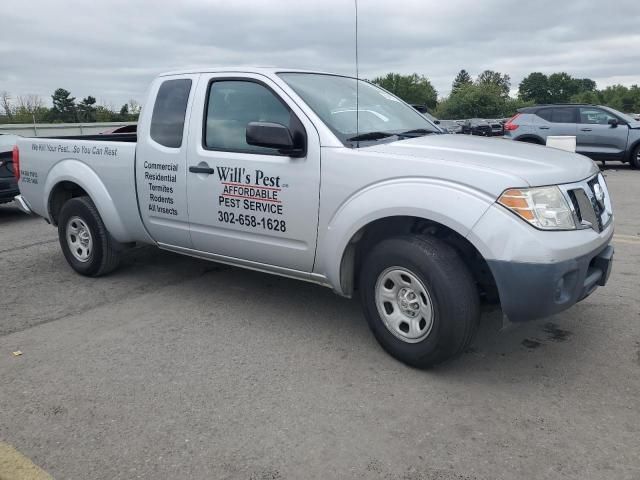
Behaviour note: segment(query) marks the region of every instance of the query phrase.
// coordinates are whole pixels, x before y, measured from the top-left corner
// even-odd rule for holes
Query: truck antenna
[[[355,58],[356,80],[356,137],[360,136],[359,135],[359,70],[358,47],[358,0],[354,0],[355,8]],[[359,148],[359,140],[357,140],[357,148]]]

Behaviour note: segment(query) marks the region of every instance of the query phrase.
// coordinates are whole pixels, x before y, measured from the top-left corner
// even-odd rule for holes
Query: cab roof
[[[289,72],[301,73],[324,74],[333,75],[348,76],[350,75],[342,75],[330,72],[307,70],[303,69],[287,68],[271,66],[232,66],[228,67],[198,67],[190,69],[176,70],[159,74],[160,77],[169,76],[173,76],[190,74],[211,73],[250,73],[268,75],[274,75],[278,73]]]

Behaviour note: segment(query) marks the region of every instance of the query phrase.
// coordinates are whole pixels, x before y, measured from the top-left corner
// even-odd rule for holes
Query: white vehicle
[[[322,284],[346,297],[359,293],[370,328],[386,351],[409,365],[428,368],[459,353],[469,344],[478,323],[480,300],[499,301],[507,318],[518,322],[561,312],[587,296],[608,280],[612,261],[613,214],[605,181],[592,161],[579,155],[531,145],[440,133],[438,128],[408,105],[379,87],[350,77],[312,72],[259,68],[185,70],[161,75],[152,82],[135,135],[20,139],[14,155],[21,193],[18,204],[58,227],[61,248],[70,266],[82,275],[99,276],[116,268],[122,250],[135,243],[153,244],[169,251]]]

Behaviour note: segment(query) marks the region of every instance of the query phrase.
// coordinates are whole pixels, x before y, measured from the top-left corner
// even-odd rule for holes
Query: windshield
[[[404,138],[432,133],[440,133],[439,129],[413,108],[382,89],[365,81],[329,74],[301,73],[280,73],[279,75],[314,111],[346,146],[353,146],[356,141],[375,141]],[[356,85],[358,81],[358,124],[356,129]]]

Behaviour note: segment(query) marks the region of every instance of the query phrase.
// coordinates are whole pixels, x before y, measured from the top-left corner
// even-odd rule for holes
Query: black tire
[[[58,227],[59,241],[64,255],[67,261],[74,270],[82,275],[96,277],[106,274],[114,270],[119,264],[122,245],[112,238],[105,226],[92,200],[87,196],[71,198],[63,206],[58,217]],[[92,241],[92,247],[86,261],[80,261],[73,254],[67,238],[67,229],[71,218],[79,218],[88,228]]]
[[[364,310],[369,326],[379,343],[390,355],[411,366],[419,368],[427,368],[452,358],[464,351],[471,341],[476,331],[479,319],[479,296],[473,277],[458,254],[453,248],[436,238],[424,236],[404,236],[385,240],[373,247],[364,260],[360,274],[360,290]],[[376,286],[379,277],[391,267],[397,266],[410,271],[427,289],[433,308],[433,321],[426,337],[416,343],[409,343],[399,338],[388,329],[378,310],[376,303]]]
[[[637,146],[636,146],[632,153],[630,158],[629,161],[630,164],[633,169],[640,169],[640,145],[639,145]]]

